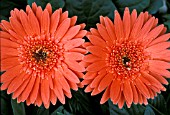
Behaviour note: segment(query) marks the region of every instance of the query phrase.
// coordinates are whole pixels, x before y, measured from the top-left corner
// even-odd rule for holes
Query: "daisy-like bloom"
[[[54,106],[58,100],[63,104],[65,104],[65,94],[68,98],[72,97],[70,89],[76,90],[78,89],[79,77],[82,77],[85,69],[79,62],[84,58],[84,54],[88,52],[81,45],[85,42],[82,38],[86,35],[87,31],[83,30],[86,24],[75,25],[77,19],[77,15],[71,18],[68,18],[68,13],[67,11],[63,13],[61,8],[52,13],[52,9],[49,3],[43,11],[41,6],[37,7],[36,3],[32,3],[32,8],[29,6],[26,7],[26,13],[22,10],[15,9],[11,12],[11,16],[8,21],[2,20],[0,24],[1,29],[0,33],[1,47],[1,71],[6,71],[1,77],[1,84],[2,82],[1,90],[7,89],[7,93],[9,94],[13,93],[12,97],[13,99],[17,98],[18,103],[26,101],[27,105],[34,104],[39,106],[43,104],[47,109],[51,102]]]
[[[162,25],[157,26],[158,22],[157,18],[153,17],[146,12],[145,13],[141,12],[137,18],[137,13],[134,9],[130,15],[129,8],[125,8],[124,15],[122,21],[119,12],[115,11],[115,16],[114,23],[107,17],[100,17],[100,24],[97,24],[97,29],[91,28],[89,34],[86,35],[90,41],[89,43],[85,43],[84,46],[92,54],[85,56],[84,60],[87,71],[82,82],[83,85],[88,85],[85,90],[85,92],[92,92],[91,95],[95,95],[103,91],[105,91],[101,99],[100,103],[103,104],[110,98],[113,104],[118,104],[118,108],[122,108],[125,102],[128,107],[130,107],[132,103],[138,104],[148,104],[147,99],[153,98],[159,93],[166,90],[162,84],[169,84],[165,78],[170,78],[170,72],[166,69],[170,69],[170,50],[166,49],[170,46],[170,42],[166,42],[170,37],[170,33],[165,34],[166,28]]]

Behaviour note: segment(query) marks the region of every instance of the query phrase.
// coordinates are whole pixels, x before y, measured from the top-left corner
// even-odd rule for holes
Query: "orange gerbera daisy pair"
[[[50,102],[55,105],[58,98],[63,105],[65,102],[65,95],[70,98],[71,98],[70,88],[76,90],[77,90],[79,85],[88,85],[85,90],[85,92],[92,92],[93,96],[105,90],[101,100],[101,104],[105,103],[110,97],[114,104],[118,104],[119,108],[123,107],[125,101],[128,107],[133,103],[147,104],[147,99],[152,98],[162,91],[166,90],[162,84],[169,84],[164,77],[170,78],[170,72],[166,69],[170,69],[170,58],[170,51],[166,48],[170,47],[170,42],[166,42],[170,37],[170,33],[166,34],[165,35],[166,29],[163,25],[157,26],[158,20],[151,16],[146,12],[141,14],[137,18],[137,13],[135,9],[130,16],[128,7],[125,10],[122,22],[119,12],[115,11],[115,16],[114,23],[107,17],[100,17],[101,24],[97,24],[97,29],[90,29],[91,32],[86,35],[90,41],[85,44],[83,38],[88,31],[84,30],[85,24],[75,25],[77,17],[68,18],[68,11],[62,13],[62,9],[59,9],[52,13],[52,9],[50,4],[47,5],[44,11],[33,2],[31,9],[29,5],[26,8],[26,13],[22,10],[13,9],[15,10],[11,12],[10,22],[2,20],[0,26],[2,30],[0,33],[1,47],[1,70],[6,71],[1,77],[2,87],[1,85],[1,90],[7,89],[8,94],[13,93],[12,97],[17,99],[18,102],[23,102],[26,100],[27,105],[31,104],[31,103],[39,106],[43,103],[46,108],[49,108]],[[91,54],[84,56],[88,50]],[[83,78],[84,78],[81,84],[79,78]],[[85,72],[85,67],[87,72],[85,75],[81,72]]]

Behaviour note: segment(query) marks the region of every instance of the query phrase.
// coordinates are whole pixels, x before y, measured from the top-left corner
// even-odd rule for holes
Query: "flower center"
[[[45,62],[47,57],[47,52],[45,51],[43,51],[42,47],[41,49],[37,49],[34,53],[33,51],[33,58],[35,58],[37,62],[41,62],[39,61]]]
[[[108,71],[112,73],[116,74],[117,77],[122,79],[127,78],[134,78],[132,77],[137,76],[140,70],[145,68],[145,62],[144,62],[148,57],[144,52],[144,50],[141,44],[140,43],[124,42],[125,43],[118,44],[114,46],[111,47],[112,51],[108,56],[108,58],[107,62],[109,66],[109,67]]]
[[[122,62],[127,69],[129,66],[128,64],[130,60],[128,57],[124,56],[123,58],[122,56]]]
[[[23,43],[18,50],[20,54],[20,58],[19,59],[21,63],[25,67],[25,71],[29,73],[34,72],[36,75],[42,73],[42,72],[46,73],[50,71],[56,66],[56,67],[60,65],[63,59],[63,54],[64,50],[63,49],[63,45],[55,42],[52,38],[54,37],[52,37],[41,35],[42,36],[32,37],[26,37]]]

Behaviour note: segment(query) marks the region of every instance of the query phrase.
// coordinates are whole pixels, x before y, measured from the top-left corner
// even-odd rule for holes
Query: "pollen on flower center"
[[[24,43],[20,47],[18,50],[20,53],[20,59],[19,59],[22,64],[26,67],[26,71],[29,73],[33,71],[35,71],[37,75],[38,74],[43,71],[45,74],[47,71],[51,71],[51,69],[55,66],[60,65],[62,60],[63,60],[63,50],[64,52],[62,45],[57,43],[53,40],[52,41],[52,37],[46,36],[42,35],[44,36],[31,37],[27,37],[24,39],[26,39]]]
[[[116,73],[118,77],[123,78],[127,78],[131,77],[139,72],[143,66],[144,63],[143,63],[147,58],[147,57],[144,52],[143,47],[138,43],[126,42],[119,45],[119,44],[112,46],[112,52],[110,53],[108,62],[111,69],[109,69],[109,72],[114,73]]]

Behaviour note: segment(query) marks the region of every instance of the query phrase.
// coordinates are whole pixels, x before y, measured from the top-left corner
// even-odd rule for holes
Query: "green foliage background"
[[[51,105],[49,109],[45,109],[43,106],[39,107],[32,105],[28,106],[24,103],[17,104],[16,100],[11,100],[11,95],[7,95],[6,91],[1,91],[1,115],[170,115],[170,85],[166,86],[167,91],[160,94],[153,100],[149,100],[149,104],[147,106],[143,105],[136,105],[132,104],[131,108],[127,108],[126,104],[122,109],[119,109],[117,105],[113,105],[110,100],[104,104],[100,106],[100,100],[103,93],[93,97],[88,93],[84,93],[84,89],[79,89],[77,92],[73,91],[72,92],[73,97],[70,99],[66,98],[66,104],[62,105],[59,101],[55,106]],[[107,16],[113,20],[114,18],[114,10],[118,10],[122,15],[125,7],[129,7],[131,12],[135,8],[139,13],[143,11],[150,11],[148,12],[159,19],[159,24],[163,23],[168,28],[167,32],[170,32],[170,2],[167,0],[165,6],[167,6],[167,11],[160,11],[159,8],[163,6],[163,0],[0,0],[0,20],[9,20],[10,11],[16,8],[25,10],[26,5],[30,5],[35,2],[39,5],[44,8],[49,1],[52,5],[53,11],[61,7],[64,11],[69,10],[69,17],[76,15],[78,16],[77,24],[86,23],[86,29],[88,30],[92,27],[96,28],[96,25],[99,21],[99,16],[104,15],[102,16]],[[168,79],[169,84],[170,83],[170,79]]]

